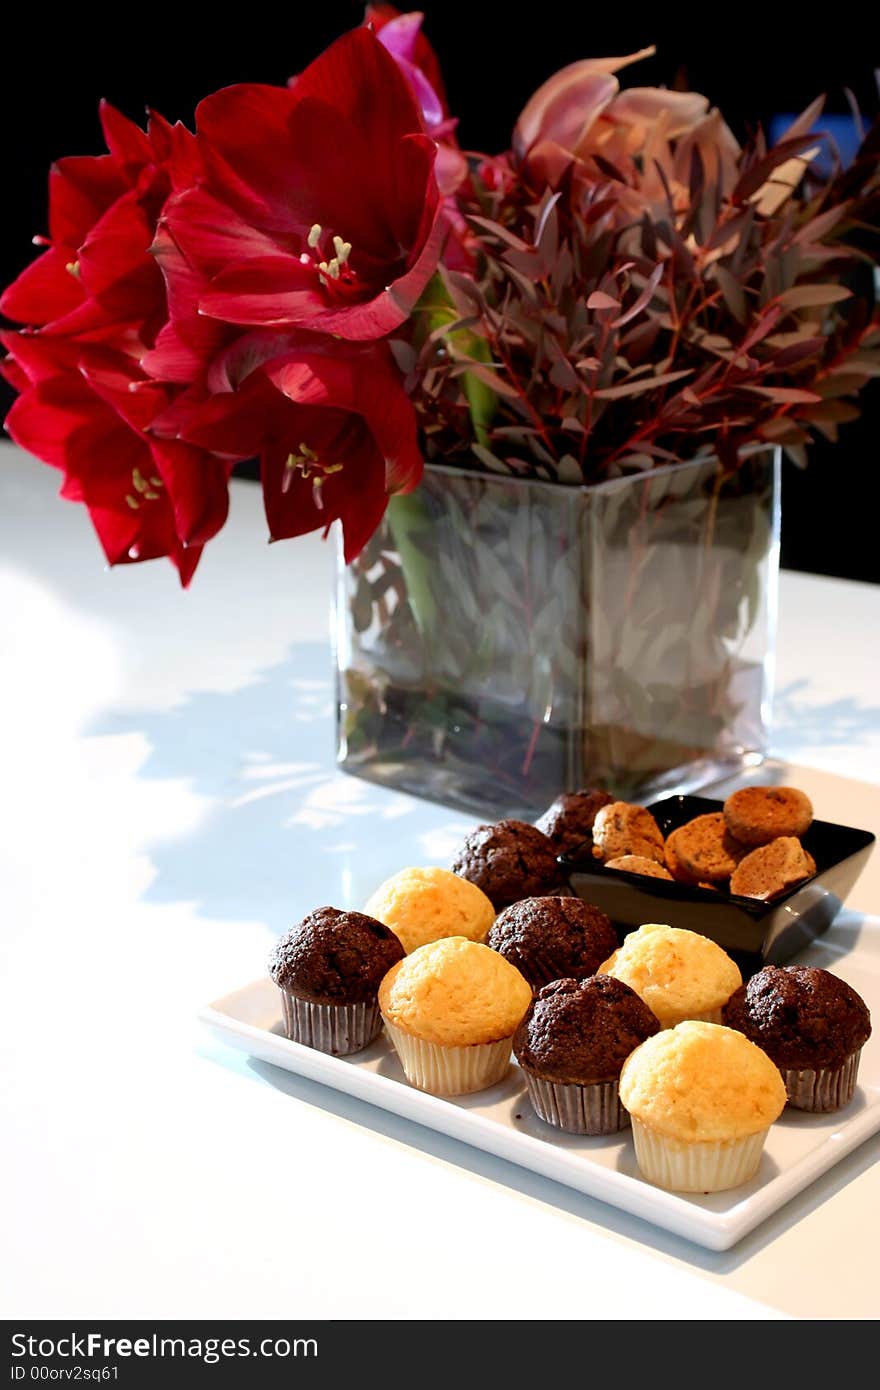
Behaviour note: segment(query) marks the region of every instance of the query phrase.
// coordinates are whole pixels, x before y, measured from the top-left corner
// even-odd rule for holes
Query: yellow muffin
[[[440,867],[409,867],[401,870],[388,879],[373,893],[364,909],[366,914],[382,922],[396,934],[407,952],[439,939],[456,936],[482,942],[494,920],[494,906],[478,886]]]
[[[629,985],[653,1011],[663,1027],[668,1028],[686,1019],[696,1019],[720,1024],[722,1007],[743,981],[738,967],[716,943],[699,934],[661,924],[645,924],[625,938],[623,945],[599,967],[599,973],[607,973]]]
[[[622,1067],[619,1098],[631,1117],[636,1154],[643,1176],[659,1186],[676,1191],[721,1191],[748,1181],[757,1169],[769,1127],[780,1115],[786,1103],[786,1089],[778,1069],[761,1049],[735,1030],[710,1023],[687,1020],[648,1039],[631,1053]]]
[[[481,1090],[501,1079],[508,1069],[514,1032],[531,1003],[532,989],[517,969],[491,948],[461,937],[449,937],[419,947],[387,973],[379,987],[379,1006],[391,1041],[397,1051],[408,1080],[418,1088],[446,1096]]]

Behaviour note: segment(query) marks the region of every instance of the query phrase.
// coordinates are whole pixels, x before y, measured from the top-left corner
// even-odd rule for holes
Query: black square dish
[[[622,935],[648,922],[659,922],[697,932],[714,940],[737,961],[746,977],[766,963],[782,963],[828,929],[856,881],[873,849],[874,833],[815,819],[801,842],[816,862],[816,874],[769,902],[749,898],[606,868],[592,857],[591,846],[559,857],[575,894],[606,912]],[[724,802],[696,796],[673,796],[648,806],[664,836],[699,815],[721,811]]]

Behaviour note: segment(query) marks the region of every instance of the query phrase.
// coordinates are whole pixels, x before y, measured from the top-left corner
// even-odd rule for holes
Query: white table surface
[[[377,881],[407,862],[445,862],[472,821],[334,772],[327,618],[332,552],[316,538],[267,547],[257,487],[234,483],[232,515],[186,594],[163,563],[106,572],[84,513],[55,497],[59,477],[6,444],[0,448],[0,1117],[4,1250],[0,1312],[7,1318],[213,1317],[218,1318],[761,1318],[876,1317],[876,1214],[880,1207],[879,1138],[871,1140],[732,1251],[714,1255],[525,1171],[213,1043],[193,1021],[199,1006],[262,974],[273,937],[318,903],[359,906]],[[783,573],[774,753],[794,764],[825,818],[880,826],[880,588]],[[855,910],[880,913],[880,866],[874,859],[850,901]],[[527,1310],[519,1302],[525,1267],[533,1270]]]

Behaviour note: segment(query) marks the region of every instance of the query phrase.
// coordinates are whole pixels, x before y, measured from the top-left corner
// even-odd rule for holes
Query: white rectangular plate
[[[410,1088],[390,1046],[383,1037],[352,1058],[335,1058],[288,1040],[282,1035],[279,994],[268,977],[247,986],[203,1009],[199,1018],[227,1043],[249,1054],[349,1094],[534,1171],[712,1249],[728,1249],[880,1128],[880,1037],[874,1036],[863,1049],[857,1093],[847,1109],[825,1117],[787,1110],[771,1130],[757,1175],[750,1183],[729,1192],[708,1195],[672,1194],[650,1185],[639,1176],[630,1134],[594,1139],[570,1136],[543,1124],[534,1114],[515,1063],[505,1081],[477,1095],[445,1100]],[[864,998],[876,1020],[880,1018],[880,919],[841,917],[821,942],[798,956],[798,961],[831,969],[849,982]]]

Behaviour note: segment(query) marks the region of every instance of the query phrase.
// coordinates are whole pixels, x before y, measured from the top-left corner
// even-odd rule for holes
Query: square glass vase
[[[765,752],[772,688],[779,555],[780,451],[764,448],[750,455],[733,475],[708,456],[587,487],[428,466],[416,492],[393,498],[380,528],[353,564],[345,566],[340,549],[335,608],[338,762],[348,773],[489,818],[534,818],[562,791],[598,785],[630,801],[692,790],[760,761]]]

